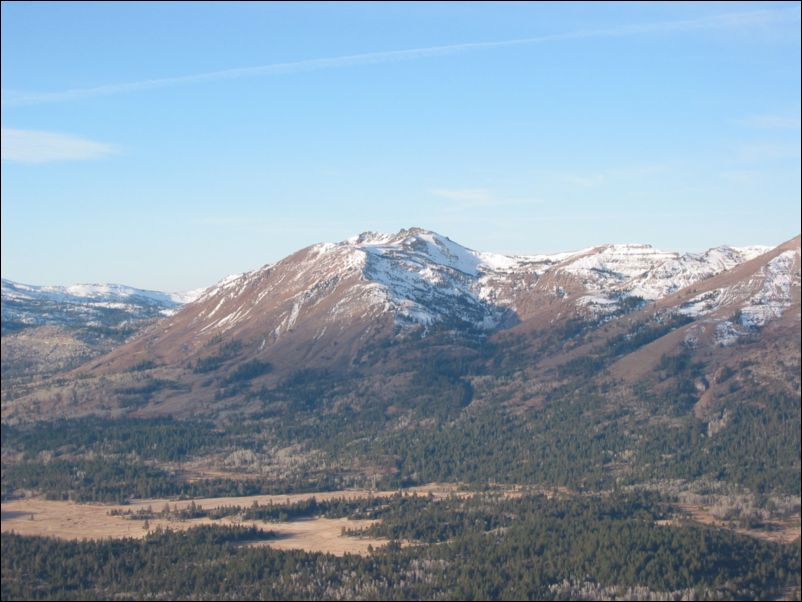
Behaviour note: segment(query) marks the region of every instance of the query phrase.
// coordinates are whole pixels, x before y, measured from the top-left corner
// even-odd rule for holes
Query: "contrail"
[[[3,91],[2,106],[7,107],[74,101],[96,97],[208,82],[322,70],[405,61],[456,54],[476,50],[531,45],[578,39],[633,36],[641,34],[678,32],[754,26],[799,19],[800,11],[799,6],[792,8],[728,13],[693,19],[656,22],[577,31],[499,41],[463,43],[439,46],[338,56],[231,69],[195,74],[50,92],[30,93]]]

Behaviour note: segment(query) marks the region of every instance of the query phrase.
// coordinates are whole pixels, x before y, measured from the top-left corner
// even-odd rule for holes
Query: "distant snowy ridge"
[[[124,285],[107,283],[101,284],[76,284],[65,286],[42,286],[30,285],[2,279],[2,293],[3,299],[18,299],[45,300],[72,303],[95,302],[121,302],[136,297],[144,299],[150,299],[156,303],[167,306],[180,305],[193,301],[199,297],[205,289],[197,289],[189,291],[170,293],[137,288]]]
[[[181,306],[198,298],[204,289],[175,293],[170,293],[141,289],[119,284],[77,284],[65,286],[35,286],[2,279],[2,320],[4,324],[13,323],[32,325],[47,324],[103,325],[118,324],[131,320],[138,320],[173,314]]]

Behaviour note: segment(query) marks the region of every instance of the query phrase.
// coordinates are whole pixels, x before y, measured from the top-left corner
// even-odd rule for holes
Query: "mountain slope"
[[[206,291],[194,305],[160,325],[157,344],[147,339],[108,358],[105,364],[113,370],[155,353],[160,362],[172,364],[200,355],[209,341],[221,337],[236,339],[259,355],[273,350],[278,362],[317,361],[340,365],[353,362],[365,341],[388,336],[422,335],[432,328],[452,328],[461,332],[488,333],[528,321],[550,322],[567,312],[580,311],[595,315],[615,313],[622,299],[638,295],[649,301],[753,257],[760,249],[716,249],[698,256],[663,253],[645,245],[611,245],[573,253],[538,256],[509,257],[470,250],[436,233],[414,228],[391,235],[366,233],[338,244],[325,243],[306,248],[273,265],[226,280]]]
[[[5,422],[83,416],[207,418],[224,431],[238,432],[244,448],[227,449],[225,457],[249,457],[292,480],[362,484],[377,475],[392,484],[433,480],[500,480],[590,487],[665,478],[721,478],[757,491],[769,487],[792,493],[798,489],[800,366],[799,237],[773,249],[720,247],[698,255],[661,252],[646,245],[608,245],[555,255],[507,257],[473,251],[430,231],[411,229],[388,235],[369,233],[335,244],[317,244],[255,271],[225,279],[174,314],[157,321],[127,343],[69,373],[2,404]],[[290,470],[278,449],[302,454],[303,462]]]
[[[572,253],[509,257],[470,250],[434,232],[413,228],[393,234],[364,233],[343,242],[313,245],[271,265],[220,281],[178,312],[164,318],[126,344],[84,366],[82,372],[89,383],[110,374],[125,382],[138,367],[157,367],[151,377],[174,385],[152,392],[144,405],[156,412],[205,412],[222,394],[226,406],[261,386],[273,386],[299,369],[329,370],[341,374],[381,375],[389,371],[406,372],[407,387],[415,371],[433,360],[463,362],[488,344],[505,346],[505,336],[524,337],[522,357],[549,352],[526,370],[540,392],[532,397],[531,386],[523,387],[509,399],[546,399],[554,370],[614,338],[632,337],[638,329],[654,329],[663,316],[674,316],[656,339],[639,346],[617,343],[619,349],[634,347],[616,361],[615,374],[638,379],[664,355],[695,344],[704,350],[755,334],[763,325],[781,319],[799,298],[799,238],[773,249],[719,247],[697,255],[663,252],[646,245],[605,245]],[[115,399],[114,391],[101,386],[87,397]],[[240,366],[250,363],[253,369],[237,387],[230,386],[242,377]],[[584,331],[581,337],[571,335],[571,327]],[[149,300],[165,297],[139,295]]]

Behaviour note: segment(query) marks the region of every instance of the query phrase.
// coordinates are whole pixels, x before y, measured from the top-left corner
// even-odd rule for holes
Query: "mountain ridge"
[[[761,329],[784,317],[793,322],[798,313],[786,311],[799,300],[799,236],[767,251],[762,247],[718,247],[696,254],[661,251],[647,244],[600,245],[573,252],[513,257],[471,250],[435,232],[411,227],[392,234],[365,232],[339,243],[320,243],[303,248],[275,263],[223,279],[176,312],[153,323],[124,344],[76,369],[72,377],[99,384],[110,377],[123,381],[148,377],[175,385],[155,392],[140,411],[189,413],[210,411],[222,394],[226,404],[252,396],[257,387],[274,386],[301,368],[344,374],[358,372],[376,379],[387,369],[404,371],[438,352],[459,362],[487,344],[499,346],[509,337],[518,337],[534,350],[550,339],[551,351],[528,368],[531,379],[544,383],[554,379],[550,371],[566,369],[579,353],[594,354],[612,338],[631,337],[644,328],[662,332],[659,337],[616,361],[615,374],[641,378],[663,356],[696,345],[701,350],[758,337]],[[260,367],[238,389],[228,385],[244,364]],[[115,397],[114,389],[100,385],[88,398]],[[539,384],[536,392],[513,398],[547,399],[549,393]],[[703,296],[717,290],[717,306],[708,308]],[[141,367],[148,367],[138,378],[130,375]],[[27,403],[24,398],[12,405],[20,410]],[[768,319],[758,323],[751,317],[760,314]]]

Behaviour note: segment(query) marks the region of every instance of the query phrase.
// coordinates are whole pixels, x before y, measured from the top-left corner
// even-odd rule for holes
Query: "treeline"
[[[203,518],[218,520],[226,517],[237,516],[241,520],[248,520],[270,522],[282,522],[317,517],[358,519],[379,519],[409,513],[410,509],[445,508],[445,504],[433,505],[433,496],[420,496],[399,491],[390,496],[372,496],[356,498],[338,497],[320,500],[313,496],[296,502],[280,503],[269,502],[261,504],[256,501],[247,506],[233,504],[206,508],[192,500],[189,504],[180,506],[167,503],[158,511],[151,507],[134,509],[112,509],[109,514],[136,520],[148,520],[158,518],[178,520],[189,520]]]
[[[42,451],[73,455],[90,452],[106,455],[135,455],[141,458],[168,461],[182,460],[188,456],[219,447],[225,443],[223,433],[210,422],[194,420],[177,420],[170,418],[131,419],[127,418],[112,420],[96,417],[85,417],[73,419],[43,422],[22,426],[2,424],[2,434],[3,448],[23,452],[28,459],[33,459]]]
[[[2,467],[2,499],[7,499],[17,490],[35,490],[49,499],[85,502],[103,502],[124,503],[133,498],[148,498],[177,495],[180,491],[179,483],[173,474],[150,465],[96,457],[90,459],[68,460],[54,460],[46,462],[25,462]]]
[[[145,463],[96,457],[71,460],[53,460],[45,462],[25,462],[3,466],[2,478],[2,499],[10,499],[18,490],[34,490],[49,499],[124,504],[133,499],[164,497],[180,499],[298,493],[342,489],[351,483],[343,480],[337,472],[315,475],[297,474],[281,479],[249,479],[217,478],[189,481],[178,474]]]
[[[313,496],[307,499],[288,503],[271,503],[261,504],[255,501],[250,506],[228,505],[205,508],[193,500],[187,506],[172,505],[167,502],[159,512],[151,507],[125,510],[115,509],[109,513],[115,516],[121,516],[136,520],[148,520],[158,518],[181,520],[189,520],[201,518],[216,520],[226,517],[237,516],[242,520],[256,520],[268,522],[282,522],[320,516],[331,518],[341,518],[346,517],[354,519],[379,518],[389,503],[387,497],[373,497],[354,499],[342,497],[325,500],[319,500]],[[394,500],[400,496],[400,492],[390,499]]]

